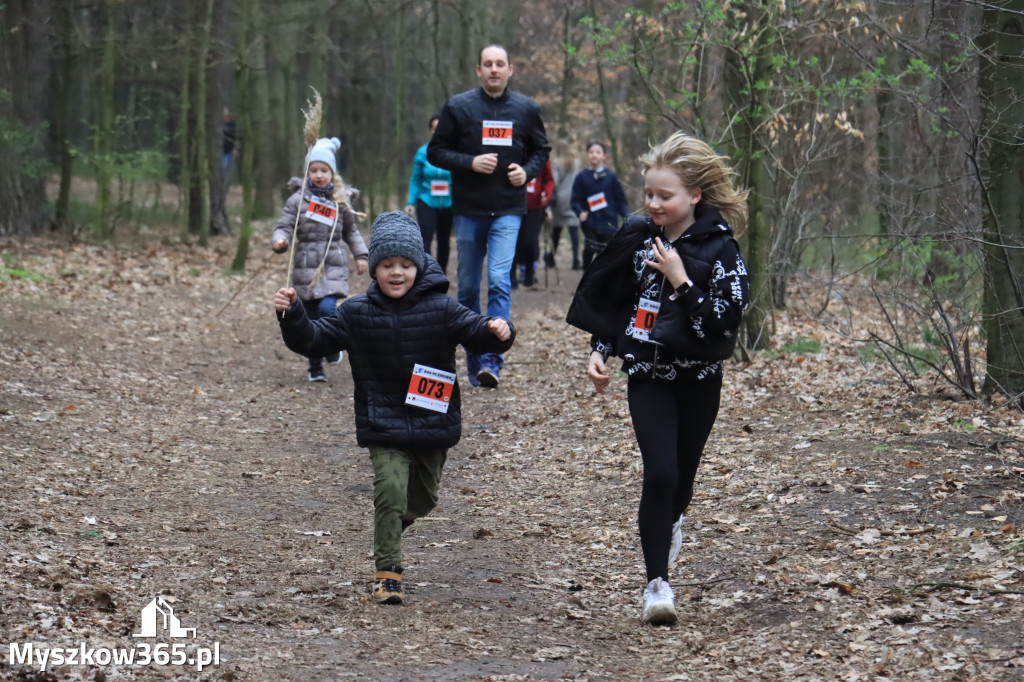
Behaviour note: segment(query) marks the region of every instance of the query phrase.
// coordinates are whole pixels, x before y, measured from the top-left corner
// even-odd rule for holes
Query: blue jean
[[[477,313],[481,313],[480,292],[485,257],[487,261],[487,315],[510,319],[511,295],[510,272],[522,216],[518,215],[486,216],[455,215],[454,220],[458,257],[458,302]],[[489,353],[479,357],[484,367],[493,370],[500,370],[504,364],[501,355]],[[476,363],[476,355],[467,354],[470,358],[470,375],[475,375],[473,368]]]
[[[323,298],[306,300],[301,301],[307,315],[310,320],[315,320],[334,315],[338,302],[338,297],[334,296],[327,296]],[[322,367],[322,358],[317,358],[309,357],[309,364],[310,368],[318,368]]]

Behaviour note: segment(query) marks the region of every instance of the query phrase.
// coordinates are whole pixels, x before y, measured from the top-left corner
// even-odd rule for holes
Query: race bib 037
[[[482,138],[482,145],[499,146],[507,146],[511,147],[513,142],[513,121],[484,120],[482,123],[483,127]]]

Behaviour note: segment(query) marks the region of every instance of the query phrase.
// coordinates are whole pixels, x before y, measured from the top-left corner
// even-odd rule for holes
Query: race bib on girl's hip
[[[602,192],[590,196],[587,198],[589,209],[591,212],[604,209],[608,206],[604,193]]]
[[[653,329],[660,307],[660,302],[645,298],[641,298],[639,302],[635,320],[630,335],[635,338],[646,341],[650,340],[650,333]]]
[[[444,180],[431,180],[431,190],[430,192],[431,196],[445,197],[450,195],[450,186],[448,181]]]
[[[527,183],[526,188],[527,193],[536,193],[538,182],[536,178],[534,178]]]
[[[483,127],[482,140],[482,145],[499,146],[506,146],[511,147],[513,142],[513,121],[484,120],[482,123]]]
[[[314,195],[311,199],[304,216],[308,219],[328,225],[333,225],[337,216],[338,209],[333,203],[322,199]]]
[[[450,403],[456,379],[456,374],[418,364],[415,364],[408,390],[405,403],[441,413],[447,413]]]

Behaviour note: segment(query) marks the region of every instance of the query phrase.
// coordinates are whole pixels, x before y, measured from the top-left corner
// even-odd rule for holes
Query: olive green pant
[[[447,455],[447,449],[401,448],[370,445],[369,449],[374,471],[374,557],[376,570],[385,570],[388,566],[402,566],[401,539],[403,528],[414,521],[427,515],[437,504],[439,483]]]

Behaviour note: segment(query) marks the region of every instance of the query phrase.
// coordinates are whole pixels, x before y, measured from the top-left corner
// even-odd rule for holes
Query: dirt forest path
[[[818,339],[818,353],[776,352],[728,368],[723,408],[702,465],[680,562],[671,570],[681,621],[675,628],[645,628],[639,621],[643,568],[635,525],[641,470],[619,375],[603,398],[585,380],[586,338],[562,322],[576,275],[562,262],[558,284],[514,293],[513,316],[521,331],[497,392],[465,385],[463,441],[451,451],[436,512],[409,530],[404,545],[409,602],[402,608],[371,603],[372,489],[368,456],[355,444],[348,363],[328,368],[329,384],[308,384],[302,360],[283,348],[269,302],[285,270],[276,260],[218,317],[216,313],[246,277],[224,277],[234,243],[226,238],[205,249],[158,244],[126,250],[32,242],[0,245],[0,527],[0,678],[18,680],[499,680],[1022,679],[1024,667],[1020,630],[1024,570],[1022,425],[1019,412],[957,400],[935,385],[927,395],[910,395],[883,365],[813,319],[823,290],[813,282],[794,282],[791,307],[776,317],[776,342]],[[221,661],[199,673],[191,665],[32,665],[11,661],[8,648],[137,648],[142,609],[161,595],[183,627],[196,629],[185,650],[217,645]],[[827,323],[849,333],[863,323],[848,291],[845,306]]]

